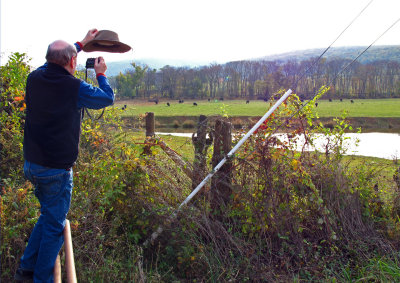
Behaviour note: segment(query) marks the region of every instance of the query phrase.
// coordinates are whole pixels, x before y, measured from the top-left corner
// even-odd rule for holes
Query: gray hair
[[[62,66],[66,66],[70,61],[72,57],[77,56],[77,52],[76,47],[72,45],[62,41],[55,41],[49,45],[47,50],[46,57],[47,62],[52,63],[54,63]]]

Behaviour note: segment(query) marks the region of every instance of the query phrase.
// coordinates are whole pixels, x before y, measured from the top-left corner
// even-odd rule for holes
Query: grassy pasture
[[[215,101],[208,102],[207,100],[186,101],[180,105],[176,100],[164,101],[160,101],[158,105],[153,103],[136,100],[130,100],[128,101],[117,101],[116,106],[120,107],[126,104],[127,106],[124,116],[130,116],[144,114],[147,112],[153,112],[158,116],[198,116],[202,114],[207,116],[214,115],[222,115],[226,114],[230,116],[262,116],[269,108],[269,103],[254,100],[247,104],[245,100],[237,100]],[[400,117],[400,99],[355,99],[353,104],[349,99],[345,99],[341,102],[334,99],[331,103],[327,100],[319,100],[316,110],[320,117],[338,117],[342,115],[343,111],[347,111],[347,117]],[[196,102],[198,106],[194,106],[192,102]],[[166,106],[168,101],[171,106]]]

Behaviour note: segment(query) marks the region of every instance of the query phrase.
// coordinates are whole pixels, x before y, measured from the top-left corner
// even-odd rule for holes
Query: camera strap
[[[102,117],[105,111],[105,108],[103,108],[101,114],[96,118],[93,117],[95,116],[92,116],[86,107],[84,107],[84,111],[82,111],[82,120],[84,117],[84,115],[85,111],[86,113],[91,120],[100,120]],[[87,83],[87,80],[88,68],[85,68],[85,80]]]

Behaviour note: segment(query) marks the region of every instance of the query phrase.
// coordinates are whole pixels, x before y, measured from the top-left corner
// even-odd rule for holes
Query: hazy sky
[[[103,56],[107,61],[132,60],[147,58],[178,59],[195,61],[218,62],[253,58],[296,50],[327,47],[351,21],[371,0],[198,0],[194,1],[188,0],[71,0],[67,1],[49,0],[1,0],[1,43],[2,63],[4,64],[10,52],[26,52],[32,59],[32,65],[42,64],[48,44],[57,39],[63,39],[72,43],[82,39],[90,28],[107,29],[118,32],[120,40],[132,46],[134,50],[125,54],[91,53],[80,55],[78,63],[83,64],[87,57]],[[363,14],[338,41],[334,46],[369,45],[373,41],[400,17],[400,0],[374,0]],[[376,43],[379,45],[400,45],[400,22]]]

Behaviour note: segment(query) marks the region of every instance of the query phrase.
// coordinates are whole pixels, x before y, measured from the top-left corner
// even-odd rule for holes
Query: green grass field
[[[269,103],[262,101],[251,101],[247,105],[244,100],[230,100],[213,102],[195,100],[198,106],[194,106],[192,101],[186,101],[181,105],[175,100],[169,100],[171,107],[166,105],[167,101],[163,101],[156,105],[154,103],[142,102],[134,100],[122,101],[116,102],[117,107],[127,104],[127,109],[124,116],[129,116],[143,114],[147,112],[153,112],[158,116],[195,116],[204,115],[208,116],[213,115],[244,116],[263,116],[269,107]],[[345,99],[341,103],[338,99],[331,102],[327,100],[320,100],[316,109],[320,117],[338,117],[342,115],[343,111],[347,111],[347,117],[400,117],[400,99],[355,99],[353,104],[349,99]]]

